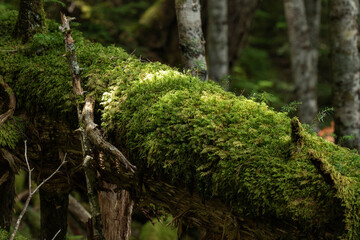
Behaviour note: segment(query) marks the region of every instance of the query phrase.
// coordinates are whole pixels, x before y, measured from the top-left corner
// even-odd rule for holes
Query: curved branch
[[[9,96],[9,107],[8,111],[0,115],[0,126],[10,117],[12,116],[15,110],[16,106],[16,99],[14,94],[12,91],[12,90],[8,84],[4,82],[3,78],[0,74],[0,84],[8,94]]]
[[[88,97],[85,99],[85,103],[82,114],[85,125],[85,129],[87,136],[91,142],[97,148],[110,155],[120,162],[121,165],[125,168],[126,172],[130,172],[131,176],[136,172],[136,167],[130,163],[122,153],[114,146],[108,142],[104,140],[97,126],[93,121],[94,101],[92,98]]]

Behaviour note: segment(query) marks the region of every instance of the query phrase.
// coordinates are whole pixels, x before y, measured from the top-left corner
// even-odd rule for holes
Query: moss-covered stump
[[[212,82],[202,82],[191,76],[157,63],[144,62],[127,54],[119,48],[104,46],[84,40],[78,32],[74,38],[76,42],[78,59],[84,70],[85,90],[96,99],[97,112],[96,121],[106,133],[107,139],[117,146],[137,168],[135,176],[120,171],[110,158],[97,164],[102,179],[129,190],[137,204],[169,212],[175,217],[174,221],[180,228],[184,224],[206,228],[215,238],[270,239],[360,239],[359,207],[360,157],[356,153],[328,142],[304,130],[296,119],[289,119],[285,113],[275,112],[263,103],[259,103],[224,91]],[[32,164],[39,170],[50,171],[58,165],[58,158],[46,158],[48,164],[44,166],[43,150],[36,147],[39,143],[51,146],[55,141],[63,151],[72,153],[67,171],[55,181],[60,181],[57,185],[66,187],[73,184],[72,177],[78,175],[81,157],[75,131],[77,122],[73,101],[71,82],[62,44],[62,36],[55,23],[47,22],[48,30],[47,34],[37,34],[32,42],[24,46],[11,40],[10,33],[16,19],[16,13],[2,10],[0,17],[0,49],[24,49],[16,52],[1,51],[0,73],[16,93],[18,113],[26,112],[29,127],[25,136],[30,137],[29,128],[46,135],[45,129],[54,129],[56,135],[40,136],[41,142],[32,137]],[[11,149],[5,144],[0,141],[1,147]],[[7,130],[1,125],[0,133]]]

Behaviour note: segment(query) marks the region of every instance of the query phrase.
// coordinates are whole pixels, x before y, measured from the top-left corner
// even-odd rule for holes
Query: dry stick
[[[85,174],[87,186],[87,191],[91,212],[92,222],[92,226],[94,233],[94,239],[105,239],[104,237],[102,224],[99,204],[97,195],[96,184],[97,172],[92,166],[91,161],[93,158],[91,157],[92,151],[87,137],[83,127],[82,120],[82,116],[79,102],[80,101],[76,100],[76,104],[79,124],[79,128],[81,135],[80,141],[81,140],[83,155],[83,166]],[[74,19],[66,17],[65,15],[61,13],[62,24],[59,28],[62,32],[64,37],[64,41],[66,53],[72,79],[73,91],[76,97],[83,97],[84,93],[81,84],[81,72],[82,70],[79,66],[75,52],[75,46],[74,41],[72,37],[70,26],[70,21]]]
[[[31,183],[32,173],[33,169],[30,168],[30,166],[27,155],[27,145],[26,140],[24,141],[25,145],[25,157],[26,163],[28,170],[29,174],[28,175],[28,182],[29,194],[27,198],[23,208],[16,222],[16,224],[14,228],[14,230],[9,239],[9,240],[13,240],[19,227],[21,221],[24,215],[33,196],[40,188],[40,187],[53,177],[66,162],[65,160],[67,155],[66,153],[63,160],[61,163],[55,171],[48,177],[44,180],[32,191],[31,188],[32,188]]]
[[[6,112],[0,115],[0,126],[10,117],[12,116],[15,110],[16,104],[16,100],[15,96],[12,92],[12,90],[9,86],[9,85],[5,83],[2,76],[0,74],[0,84],[8,94],[9,96],[9,110]]]
[[[57,236],[61,231],[61,229],[59,229],[57,233],[56,233],[52,239],[52,240],[56,240],[55,239]]]

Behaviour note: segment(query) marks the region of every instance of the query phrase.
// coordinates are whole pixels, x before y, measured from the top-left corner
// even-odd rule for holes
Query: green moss
[[[5,123],[0,126],[0,147],[9,147],[10,149],[14,149],[17,143],[20,139],[22,136],[21,137],[21,133],[23,130],[23,124],[19,121],[17,121],[13,119],[8,119]]]
[[[127,54],[121,49],[113,47],[105,47],[85,40],[75,30],[74,35],[80,67],[86,67],[83,73],[86,93],[95,96],[97,103],[101,108],[101,124],[110,135],[114,134],[130,153],[130,159],[145,174],[188,187],[192,191],[200,192],[205,201],[214,197],[222,199],[235,214],[255,218],[272,220],[283,219],[295,224],[305,231],[311,231],[323,236],[327,231],[346,239],[360,239],[359,207],[360,157],[347,149],[338,147],[304,131],[296,119],[292,121],[294,127],[291,133],[291,121],[285,113],[277,113],[263,103],[259,103],[224,91],[213,82],[200,82],[198,79],[161,64],[144,62]],[[1,53],[0,72],[16,93],[19,107],[31,112],[46,112],[50,115],[64,118],[69,123],[74,122],[75,113],[72,98],[72,90],[68,67],[63,54],[62,38],[55,23],[49,22],[49,33],[35,36],[29,50],[16,53]],[[0,29],[9,25],[5,19],[0,25]],[[343,218],[344,227],[339,222],[339,218]],[[9,44],[0,47],[9,49]]]
[[[0,228],[0,240],[7,240],[9,239],[11,234],[7,232],[7,231]],[[15,236],[15,240],[27,240],[27,238],[18,234]]]

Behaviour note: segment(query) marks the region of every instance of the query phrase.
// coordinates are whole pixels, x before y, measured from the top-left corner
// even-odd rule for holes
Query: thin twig
[[[52,240],[56,240],[55,239],[57,236],[61,231],[61,229],[59,229],[57,233],[56,233],[52,239]]]
[[[28,184],[29,190],[29,194],[27,198],[23,208],[16,222],[16,224],[14,228],[14,230],[9,239],[9,240],[13,240],[14,239],[20,225],[22,219],[24,215],[33,196],[41,186],[45,183],[57,173],[62,166],[66,163],[65,158],[66,160],[66,153],[62,162],[59,166],[49,177],[44,180],[36,187],[34,191],[31,191],[31,174],[33,170],[34,169],[31,169],[28,159],[27,152],[27,142],[26,140],[24,141],[25,147],[25,153],[24,155],[28,170],[29,171],[28,178],[29,183]],[[56,238],[56,236],[60,231],[55,235]]]

